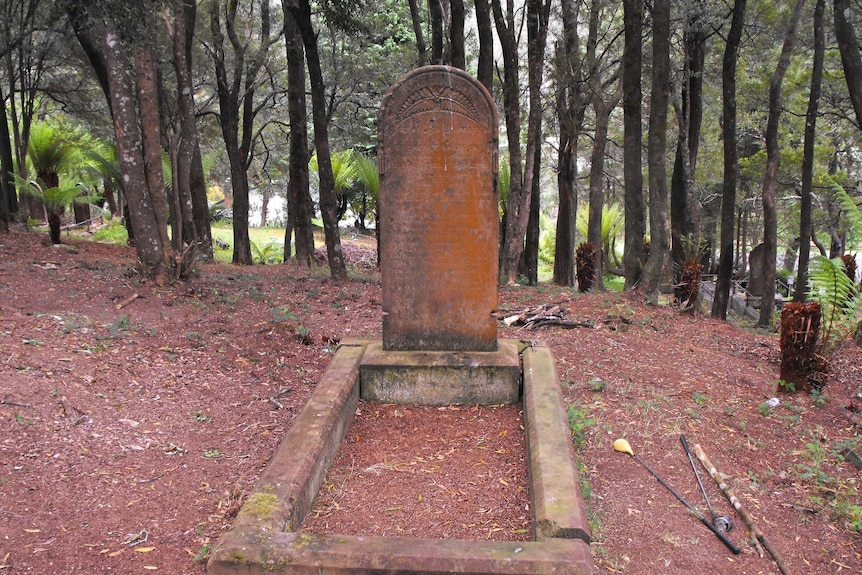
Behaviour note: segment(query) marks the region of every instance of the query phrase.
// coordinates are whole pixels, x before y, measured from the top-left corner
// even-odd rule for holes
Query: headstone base
[[[480,404],[485,405],[513,404],[520,400],[521,372],[518,342],[514,340],[500,340],[496,352],[409,351],[384,351],[382,342],[376,341],[368,346],[360,365],[360,395],[365,400],[399,404],[428,405]]]

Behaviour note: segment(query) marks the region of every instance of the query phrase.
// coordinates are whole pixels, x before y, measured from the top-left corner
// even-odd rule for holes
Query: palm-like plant
[[[364,214],[370,209],[374,215],[376,224],[378,220],[378,206],[380,181],[378,166],[374,159],[363,154],[356,154],[353,161],[355,181],[362,185],[364,189],[361,199],[361,205],[354,206],[354,210],[364,218]]]
[[[35,197],[43,203],[47,212],[51,241],[56,244],[60,243],[60,233],[61,217],[67,206],[73,203],[85,203],[91,199],[88,193],[89,183],[82,183],[86,178],[79,143],[87,138],[78,131],[44,122],[38,122],[32,126],[28,148],[28,160],[36,179],[32,181],[17,181],[22,191]],[[80,201],[74,198],[81,195]]]
[[[18,184],[19,190],[36,198],[42,202],[47,212],[50,238],[53,244],[61,244],[61,216],[67,207],[75,203],[85,204],[93,201],[99,197],[88,193],[91,184],[61,174],[58,180],[58,185],[50,187],[43,187],[44,183],[37,180],[27,181],[18,178]]]
[[[356,179],[356,169],[354,163],[354,155],[352,150],[343,150],[345,151],[336,152],[331,155],[331,163],[334,181],[334,189],[339,201],[339,208],[338,215],[339,219],[343,216],[346,211],[349,202],[349,198],[346,192],[353,184]],[[309,165],[312,170],[317,174],[319,167],[316,153],[311,159]]]

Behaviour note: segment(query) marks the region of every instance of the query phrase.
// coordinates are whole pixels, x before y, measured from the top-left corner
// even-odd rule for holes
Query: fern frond
[[[830,177],[829,182],[832,186],[848,225],[848,245],[856,245],[862,238],[862,210],[856,200],[849,195],[843,187]]]
[[[844,338],[854,331],[862,316],[862,298],[856,285],[845,272],[843,259],[839,258],[831,259],[817,255],[811,262],[809,276],[812,286],[810,296],[821,304],[823,315],[822,354],[827,355],[836,348]]]

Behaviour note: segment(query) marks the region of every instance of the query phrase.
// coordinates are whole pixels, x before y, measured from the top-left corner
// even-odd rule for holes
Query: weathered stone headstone
[[[462,70],[443,66],[430,66],[414,70],[396,83],[384,97],[379,120],[380,216],[380,256],[384,318],[382,342],[370,344],[360,366],[362,397],[383,402],[443,405],[457,403],[511,403],[519,400],[520,368],[517,343],[497,340],[497,319],[492,315],[497,305],[499,223],[496,184],[497,162],[497,114],[492,98],[481,84]]]
[[[749,255],[749,278],[746,290],[753,296],[758,297],[764,296],[764,286],[763,269],[765,257],[765,247],[762,242],[752,249]]]
[[[496,319],[491,315],[497,304],[498,264],[498,207],[495,183],[497,170],[497,114],[492,98],[481,84],[462,70],[445,66],[429,66],[415,70],[396,83],[385,96],[381,109],[379,131],[380,201],[380,255],[383,296],[383,348],[389,350],[493,351],[497,349]]]

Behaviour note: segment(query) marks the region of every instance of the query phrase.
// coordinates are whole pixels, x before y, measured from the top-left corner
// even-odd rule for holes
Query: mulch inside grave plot
[[[394,405],[361,402],[328,474],[302,527],[302,531],[329,534],[479,540],[530,540],[532,536],[529,483],[521,406],[459,406],[437,407]]]

